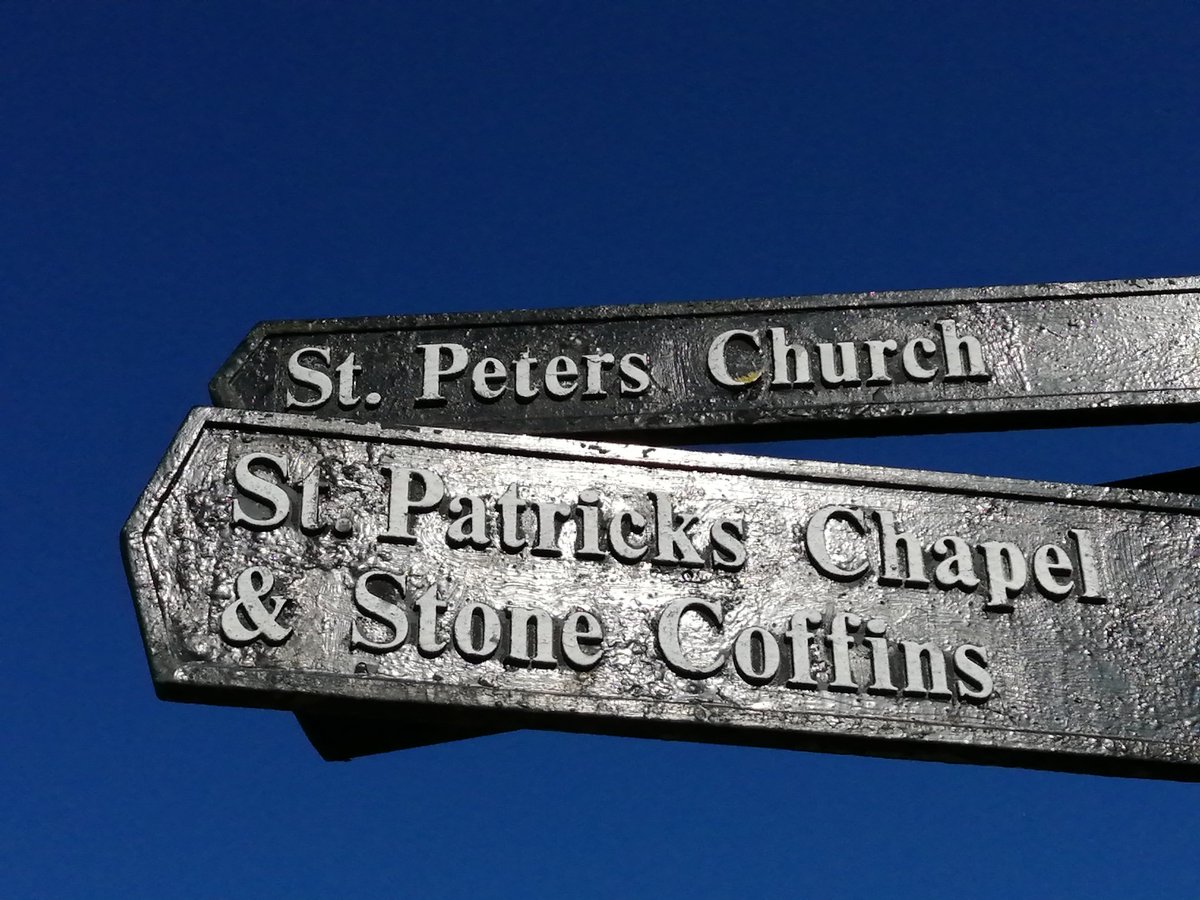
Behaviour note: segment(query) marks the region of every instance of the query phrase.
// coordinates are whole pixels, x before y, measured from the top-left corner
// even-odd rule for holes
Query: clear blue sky
[[[486,3],[9,2],[0,6],[0,286],[3,349],[4,723],[0,754],[0,892],[10,896],[534,896],[1111,897],[1200,895],[1200,787],[1182,784],[526,731],[333,765],[320,761],[286,713],[166,704],[155,700],[118,552],[117,531],[189,407],[207,403],[206,382],[251,325],[262,319],[495,309],[1200,273],[1200,12],[1190,3]],[[765,444],[762,453],[1088,482],[1200,464],[1200,426]]]

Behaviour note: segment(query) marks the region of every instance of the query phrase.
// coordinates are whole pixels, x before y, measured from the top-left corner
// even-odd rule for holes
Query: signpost
[[[510,729],[497,725],[485,728],[468,726],[447,730],[445,723],[435,718],[409,721],[394,716],[389,718],[312,714],[298,712],[297,718],[311,744],[327,760],[346,761],[359,757],[445,741],[482,736]],[[1200,495],[1200,467],[1133,477],[1113,482],[1107,486]]]
[[[124,529],[123,544],[157,690],[165,698],[283,708],[314,714],[356,713],[437,724],[436,737],[529,726],[1200,780],[1197,556],[1200,552],[1200,500],[1188,496],[459,432],[372,426],[269,413],[199,410],[190,416]]]
[[[698,442],[857,434],[1143,422],[1192,418],[1200,409],[1200,371],[1191,346],[1177,337],[1200,329],[1200,277],[1116,281],[476,314],[278,322],[257,326],[212,381],[211,394],[219,406],[312,414],[380,424],[447,426],[513,433],[629,437],[641,443]]]

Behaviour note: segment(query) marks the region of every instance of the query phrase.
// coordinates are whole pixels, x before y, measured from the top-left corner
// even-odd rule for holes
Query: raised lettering
[[[233,522],[254,530],[263,531],[276,527],[286,519],[290,511],[290,498],[281,486],[267,479],[254,474],[251,467],[257,465],[272,469],[283,479],[288,479],[288,463],[284,458],[262,452],[244,454],[235,465],[234,472],[235,483],[240,495],[235,500],[233,508]],[[266,507],[265,516],[256,518],[245,504],[246,497]]]
[[[576,670],[585,671],[595,667],[600,661],[604,653],[603,642],[604,636],[602,622],[593,614],[586,611],[576,611],[569,614],[562,623],[561,644],[563,661]]]
[[[887,623],[878,619],[870,619],[865,622],[863,642],[868,646],[870,653],[872,680],[867,687],[867,692],[876,695],[894,695],[899,692],[892,679],[889,645],[886,637]]]
[[[953,662],[958,681],[958,691],[960,699],[975,702],[983,702],[991,696],[994,690],[994,682],[991,674],[987,668],[989,660],[985,648],[967,644],[959,647],[954,651]]]
[[[309,409],[319,407],[328,401],[333,393],[333,385],[331,377],[326,373],[302,364],[302,359],[306,354],[318,357],[327,367],[330,362],[330,354],[328,349],[323,347],[303,347],[292,354],[287,361],[287,372],[293,383],[316,389],[316,396],[307,400],[303,400],[294,395],[289,387],[286,393],[285,409]]]
[[[809,353],[803,345],[787,343],[784,328],[772,327],[768,329],[771,341],[773,372],[771,388],[790,388],[812,384]]]
[[[409,625],[407,614],[398,603],[388,601],[383,595],[372,590],[372,582],[382,582],[390,586],[394,591],[402,596],[403,588],[394,575],[380,570],[371,570],[357,578],[353,592],[353,602],[358,611],[375,623],[391,630],[392,637],[376,642],[363,634],[356,621],[352,621],[351,629],[350,650],[363,649],[373,653],[384,653],[400,647],[408,637]]]
[[[478,602],[470,602],[463,606],[455,617],[452,632],[455,648],[464,659],[478,663],[486,661],[494,655],[500,645],[502,629],[499,615],[491,606]]]
[[[889,586],[928,587],[930,583],[924,567],[924,561],[922,549],[915,535],[906,532],[897,533],[894,513],[885,510],[874,510],[873,515],[877,523],[881,561],[878,577],[879,584]]]
[[[603,398],[607,396],[607,391],[603,388],[602,379],[603,371],[615,365],[615,359],[612,353],[585,354],[585,389],[582,395],[583,399],[598,398]]]
[[[535,399],[540,390],[532,383],[531,370],[537,366],[539,361],[531,356],[526,349],[514,363],[515,379],[514,392],[519,402],[528,402]]]
[[[680,639],[681,616],[693,611],[719,631],[723,625],[724,615],[720,603],[697,599],[685,599],[672,602],[665,607],[659,617],[656,630],[659,652],[670,669],[676,673],[689,678],[707,678],[719,672],[725,664],[726,657],[723,651],[708,663],[692,661],[683,651]]]
[[[1054,544],[1047,544],[1037,548],[1033,556],[1033,575],[1036,586],[1046,596],[1053,599],[1060,599],[1068,595],[1074,586],[1074,582],[1070,577],[1074,571],[1069,557],[1064,549]],[[1060,580],[1059,576],[1065,577],[1066,581]]]
[[[865,383],[869,385],[879,385],[892,383],[893,379],[888,371],[887,357],[894,354],[899,350],[896,340],[886,339],[888,340],[867,340],[865,344],[867,348],[870,367],[870,371]]]
[[[772,681],[777,673],[780,662],[780,654],[777,640],[771,633],[761,626],[752,626],[741,631],[735,639],[732,653],[735,669],[743,680],[752,685],[765,685]]]
[[[905,696],[928,697],[935,699],[949,699],[953,696],[948,686],[945,659],[942,651],[931,643],[921,643],[914,641],[899,641],[905,668],[905,685],[902,692]]]
[[[855,639],[851,632],[857,631],[862,624],[862,619],[857,615],[842,613],[833,616],[826,639],[831,651],[833,676],[828,685],[830,691],[857,692],[858,686],[854,679],[849,650]]]
[[[823,621],[819,612],[794,613],[790,618],[789,624],[784,634],[788,640],[792,666],[790,675],[786,683],[787,687],[795,687],[809,689],[816,689],[818,685],[811,672],[811,647],[814,636],[811,629],[819,627]]]
[[[737,571],[744,567],[747,559],[745,544],[745,521],[722,518],[714,522],[710,529],[710,542],[713,568],[721,570]]]
[[[314,466],[305,476],[301,485],[301,498],[299,522],[301,531],[311,536],[319,534],[325,529],[325,524],[320,520],[319,509],[319,499],[321,490],[323,486],[320,480],[318,468]]]
[[[465,371],[468,361],[468,355],[464,346],[456,343],[438,343],[436,344],[422,344],[415,348],[423,353],[422,370],[422,392],[416,402],[423,405],[445,404],[446,399],[441,392],[442,381],[458,375]],[[442,366],[443,354],[448,354],[446,365]]]
[[[758,369],[754,370],[741,376],[735,376],[730,373],[726,354],[728,342],[737,339],[750,343],[757,352],[761,350],[758,333],[735,329],[720,334],[711,342],[707,356],[708,373],[719,385],[734,389],[742,389],[759,380],[762,374]]]
[[[593,490],[586,490],[579,494],[576,510],[579,520],[576,530],[576,540],[575,557],[581,559],[599,560],[605,558],[606,552],[600,544],[600,494]]]
[[[974,570],[974,559],[970,545],[964,540],[955,536],[944,536],[937,539],[931,546],[931,553],[937,559],[941,560],[936,567],[933,576],[934,583],[941,589],[957,588],[969,593],[978,588],[979,580]]]
[[[904,371],[910,380],[917,382],[924,382],[931,381],[938,373],[937,367],[932,368],[922,365],[918,358],[918,353],[927,358],[931,357],[936,351],[936,345],[934,341],[928,338],[921,337],[912,339],[904,346],[901,356]]]
[[[988,586],[988,595],[983,607],[986,610],[996,612],[1011,612],[1013,608],[1011,599],[1017,595],[1025,585],[1027,580],[1027,565],[1023,554],[1015,544],[997,541],[987,541],[980,544],[979,548],[984,557],[985,576]]]
[[[486,505],[482,497],[474,495],[459,495],[451,498],[448,504],[448,512],[451,517],[446,536],[448,545],[455,548],[469,547],[473,549],[483,549],[491,546],[492,542],[487,530]]]
[[[344,409],[353,409],[358,403],[360,398],[354,394],[357,374],[362,371],[362,367],[356,364],[355,355],[352,351],[347,357],[335,370],[338,374],[338,405]]]
[[[494,504],[499,514],[499,538],[501,548],[508,553],[517,553],[528,545],[521,528],[521,513],[527,505],[520,495],[518,484],[511,484]]]
[[[415,514],[435,510],[445,496],[445,486],[440,476],[433,470],[401,467],[392,462],[385,462],[380,468],[390,479],[387,529],[379,535],[379,540],[407,544],[416,543],[416,536],[411,530]]]
[[[545,385],[547,394],[555,399],[564,399],[570,397],[577,387],[578,367],[573,360],[565,356],[556,356],[549,361],[545,375]]]
[[[510,626],[509,635],[509,651],[505,661],[516,666],[531,666],[535,668],[555,668],[557,664],[553,651],[554,643],[554,623],[549,613],[542,609],[514,607],[509,609]]]
[[[964,380],[987,380],[991,377],[984,364],[981,344],[976,338],[969,336],[958,336],[957,323],[951,318],[935,322],[942,335],[946,371],[944,380],[948,382]]]
[[[431,585],[418,597],[414,604],[418,620],[418,632],[417,649],[422,657],[433,658],[441,654],[448,645],[448,639],[438,640],[437,635],[438,616],[447,610],[447,604],[439,599],[435,587]]]
[[[704,561],[696,549],[687,533],[688,529],[694,526],[699,518],[695,515],[677,515],[674,510],[674,502],[670,494],[650,490],[648,494],[654,507],[656,531],[654,563],[667,566],[678,565],[691,568],[703,567]]]
[[[493,357],[485,357],[474,366],[472,372],[472,392],[481,400],[485,402],[493,401],[501,397],[506,390],[508,375],[507,370],[501,360]]]
[[[831,343],[819,343],[817,347],[819,358],[821,380],[826,386],[847,385],[855,385],[860,383],[855,345],[851,342],[840,342],[835,345]]]
[[[619,363],[620,387],[620,393],[624,396],[636,396],[645,392],[650,387],[649,361],[646,355],[638,353],[629,353],[622,357]]]
[[[532,554],[549,557],[561,557],[562,552],[558,545],[558,526],[571,516],[571,508],[568,504],[548,502],[535,502],[530,504],[534,511],[537,523],[537,541],[531,549]]]
[[[805,543],[810,561],[819,572],[833,580],[846,582],[855,580],[863,576],[870,568],[865,560],[848,569],[841,566],[833,560],[828,551],[826,533],[829,522],[839,520],[848,523],[860,535],[866,535],[865,521],[861,511],[837,506],[828,506],[820,509],[810,519],[806,529]]]
[[[632,544],[628,536],[635,534],[640,535],[644,533],[647,522],[646,517],[636,510],[624,510],[613,516],[609,523],[608,532],[608,542],[613,556],[620,561],[626,563],[636,563],[644,557],[650,548],[645,544]]]
[[[1107,593],[1103,586],[1099,564],[1095,553],[1092,533],[1088,530],[1080,529],[1070,529],[1068,533],[1075,545],[1077,556],[1079,561],[1080,589],[1079,598],[1080,602],[1105,603]]]

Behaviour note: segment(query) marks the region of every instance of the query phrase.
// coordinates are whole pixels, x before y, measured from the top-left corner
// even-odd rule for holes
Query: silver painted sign
[[[1200,330],[1200,277],[1116,281],[473,314],[277,322],[256,326],[209,387],[216,405],[300,413],[384,424],[463,427],[512,433],[627,436],[644,443],[1064,425],[1190,419],[1200,407],[1200,369],[1194,365],[1195,349],[1185,337]]]
[[[186,422],[123,530],[123,547],[157,689],[162,697],[432,722],[444,735],[528,726],[1190,779],[1200,778],[1200,590],[1200,499],[1179,495],[418,428],[396,430],[283,414],[198,409]]]

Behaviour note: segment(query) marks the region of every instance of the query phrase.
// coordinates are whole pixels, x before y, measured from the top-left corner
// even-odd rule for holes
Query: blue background
[[[3,740],[0,744],[0,885],[9,896],[537,896],[1108,897],[1200,895],[1200,793],[1195,785],[526,731],[338,764],[320,762],[289,714],[160,703],[154,698],[118,552],[117,531],[189,407],[207,403],[206,381],[258,320],[1200,274],[1200,15],[1193,4],[498,3],[6,3],[0,9],[0,270],[3,393]],[[768,444],[752,449],[769,454],[1090,482],[1200,464],[1197,425]]]

